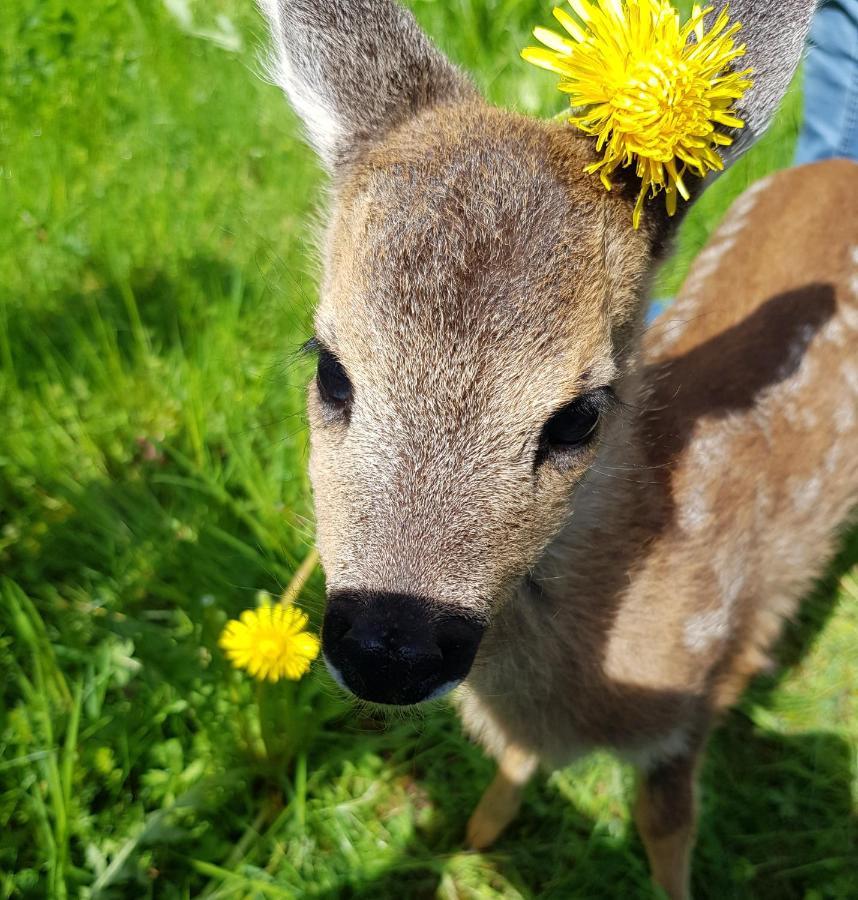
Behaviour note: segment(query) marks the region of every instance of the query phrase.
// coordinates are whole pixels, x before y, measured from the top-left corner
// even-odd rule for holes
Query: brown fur
[[[697,262],[678,301],[645,337],[641,382],[621,425],[615,423],[575,500],[571,521],[548,551],[532,578],[540,590],[523,590],[500,614],[485,640],[462,701],[466,726],[496,754],[511,743],[556,764],[595,746],[608,746],[637,763],[646,774],[675,759],[691,768],[715,714],[735,700],[751,676],[762,667],[782,625],[830,557],[839,526],[858,502],[858,165],[835,160],[779,174],[740,199]],[[658,822],[671,814],[639,813],[657,880],[677,897],[685,876],[670,881],[658,870],[689,854],[693,821],[660,835]],[[645,774],[641,803],[653,805]],[[673,792],[674,812],[683,808],[681,792]]]
[[[779,174],[755,196],[738,201],[745,219],[732,212],[695,269],[703,267],[727,231],[742,224],[735,243],[698,291],[686,291],[646,338],[643,379],[622,422],[614,423],[586,482],[577,491],[571,521],[549,549],[532,580],[542,583],[536,596],[529,590],[505,607],[485,641],[481,656],[500,655],[505,642],[509,672],[525,667],[533,646],[540,647],[537,673],[521,696],[521,727],[502,729],[516,743],[556,747],[559,762],[573,745],[622,745],[630,735],[666,738],[673,727],[688,727],[736,697],[736,686],[764,661],[764,650],[830,555],[837,528],[858,499],[858,397],[855,390],[856,313],[854,245],[832,234],[845,222],[855,222],[858,166],[833,162]],[[506,722],[518,692],[478,657],[474,672],[475,693],[501,697]],[[686,628],[698,617],[717,631],[724,613],[723,631],[698,650],[687,647]],[[492,703],[474,701],[476,729],[492,737]],[[535,606],[553,624],[549,634],[532,635]],[[810,223],[773,234],[766,223],[792,220]],[[575,685],[574,693],[558,698],[550,687],[556,683]]]

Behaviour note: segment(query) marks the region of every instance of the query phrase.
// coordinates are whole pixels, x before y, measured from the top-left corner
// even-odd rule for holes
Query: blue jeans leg
[[[810,46],[805,67],[804,96],[804,120],[796,151],[796,164],[836,157],[858,158],[858,0],[826,0],[816,13],[811,31]]]

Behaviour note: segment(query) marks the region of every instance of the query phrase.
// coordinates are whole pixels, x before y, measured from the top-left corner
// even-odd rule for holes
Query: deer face
[[[427,112],[365,154],[340,187],[328,238],[326,275],[316,321],[317,376],[309,391],[312,438],[311,474],[315,493],[319,546],[328,581],[329,601],[323,636],[327,663],[346,686],[366,700],[410,704],[443,692],[466,676],[485,626],[569,514],[576,484],[584,477],[618,402],[648,249],[648,239],[631,231],[628,207],[581,177],[583,147],[568,132],[475,105]]]
[[[363,699],[405,705],[439,695],[466,677],[485,628],[574,509],[576,486],[586,477],[599,445],[612,428],[639,319],[639,300],[657,235],[656,215],[648,215],[641,232],[631,229],[634,189],[607,192],[582,168],[594,158],[594,146],[567,126],[526,120],[485,106],[467,80],[431,45],[408,13],[391,0],[350,0],[330,5],[304,0],[260,0],[275,37],[271,71],[304,119],[309,138],[333,174],[333,202],[325,249],[325,272],[316,322],[317,375],[310,387],[311,463],[320,551],[330,590],[323,632],[323,651],[335,678]]]

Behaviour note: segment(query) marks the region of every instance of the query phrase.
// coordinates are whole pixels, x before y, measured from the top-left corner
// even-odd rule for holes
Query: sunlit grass
[[[249,2],[11,0],[0,19],[0,693],[0,885],[4,897],[631,897],[648,895],[646,866],[627,817],[631,773],[603,756],[541,781],[530,790],[521,821],[493,854],[462,853],[463,825],[492,770],[442,705],[419,718],[385,722],[343,713],[335,689],[321,670],[306,721],[320,732],[276,748],[260,717],[255,684],[230,668],[216,644],[225,620],[252,605],[259,589],[279,594],[312,546],[303,404],[306,364],[295,351],[309,335],[316,276],[312,246],[323,179],[280,95],[257,76],[261,23]],[[810,650],[782,681],[759,685],[716,738],[706,772],[697,884],[702,897],[846,897],[856,895],[856,685],[858,587],[854,541],[816,597],[799,635]],[[530,27],[548,18],[547,4],[531,0],[413,0],[418,17],[452,57],[473,71],[490,98],[532,114],[553,114],[562,102],[549,78],[518,61]],[[658,290],[671,291],[731,197],[760,173],[789,162],[798,106],[793,98],[770,138],[713,188],[690,216]],[[322,586],[317,574],[299,600],[318,624]]]

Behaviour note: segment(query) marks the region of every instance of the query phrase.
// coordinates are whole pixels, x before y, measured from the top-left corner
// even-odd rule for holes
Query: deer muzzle
[[[361,699],[383,704],[410,705],[437,698],[456,687],[468,675],[484,630],[484,625],[472,617],[457,612],[449,613],[427,599],[406,594],[356,591],[335,591],[329,598],[323,627],[322,642],[324,657],[330,671],[339,684]]]

